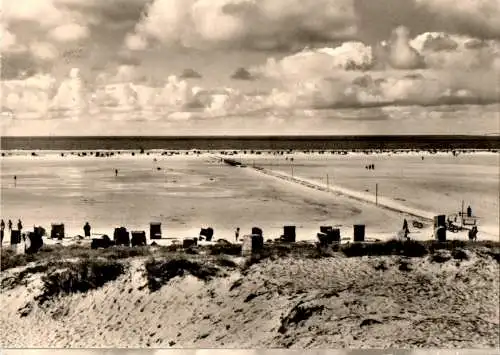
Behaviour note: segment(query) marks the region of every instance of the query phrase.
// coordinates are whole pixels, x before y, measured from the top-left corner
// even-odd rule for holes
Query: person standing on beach
[[[472,217],[472,210],[470,204],[467,208],[467,217]]]
[[[409,233],[409,230],[408,223],[406,219],[404,219],[403,225],[403,229],[402,227],[404,234],[404,235],[406,239]]]
[[[11,220],[9,218],[8,225],[9,231],[12,231],[13,224]]]
[[[91,233],[91,227],[89,223],[90,222],[86,222],[83,228],[84,229],[84,233],[85,237],[90,237]]]
[[[237,226],[235,233],[235,240],[238,241],[239,237],[240,228],[238,227]]]
[[[3,219],[2,219],[0,223],[0,243],[3,242],[5,226],[5,223]]]
[[[115,177],[119,176],[118,175],[118,169],[115,169]]]
[[[14,186],[18,185],[17,184],[17,177],[18,176],[14,175]]]
[[[21,221],[19,218],[17,225],[19,232],[21,233],[23,226]]]

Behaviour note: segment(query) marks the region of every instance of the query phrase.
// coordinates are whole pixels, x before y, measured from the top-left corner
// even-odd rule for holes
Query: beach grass
[[[444,242],[432,241],[415,241],[387,240],[389,241],[339,244],[333,244],[329,246],[322,246],[312,243],[296,243],[292,244],[277,242],[265,243],[264,248],[247,258],[247,266],[264,259],[274,259],[286,257],[301,258],[344,257],[383,256],[395,255],[409,257],[423,257],[437,252],[441,250],[447,250],[455,254],[461,250],[474,250],[479,253],[489,255],[500,262],[500,242],[488,241],[478,241],[474,242],[455,240]],[[159,257],[173,260],[186,257],[214,261],[222,266],[225,264],[229,267],[234,266],[234,262],[228,257],[241,256],[241,245],[228,243],[202,246],[185,250],[177,248],[173,249],[167,246],[158,246],[132,247],[115,246],[105,249],[91,249],[87,246],[80,245],[62,246],[44,246],[37,254],[18,254],[7,248],[1,250],[1,271],[28,265],[42,262],[48,265],[55,265],[67,260],[91,260],[100,259],[114,261],[139,257]]]
[[[42,292],[36,299],[40,305],[58,296],[76,293],[84,293],[102,286],[107,282],[115,280],[124,273],[125,267],[122,263],[112,260],[92,258],[79,260],[77,263],[70,263],[62,270],[58,270],[50,272],[42,276],[43,287]]]

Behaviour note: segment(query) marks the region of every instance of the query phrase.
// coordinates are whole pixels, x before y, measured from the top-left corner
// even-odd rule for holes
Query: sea
[[[378,150],[382,149],[427,150],[452,150],[465,149],[498,151],[500,147],[500,136],[460,135],[374,135],[352,136],[320,136],[313,136],[7,136],[1,137],[0,147],[2,151],[17,150],[25,150],[29,151],[42,150],[70,151],[81,150],[150,150],[154,149],[175,150],[298,150]]]

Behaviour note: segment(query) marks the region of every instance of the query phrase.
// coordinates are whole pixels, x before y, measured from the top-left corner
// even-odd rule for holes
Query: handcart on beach
[[[462,212],[457,213],[453,214],[447,216],[447,221],[446,226],[447,230],[453,233],[457,233],[463,230],[468,230],[473,227],[477,226],[477,217],[473,216],[468,216]]]

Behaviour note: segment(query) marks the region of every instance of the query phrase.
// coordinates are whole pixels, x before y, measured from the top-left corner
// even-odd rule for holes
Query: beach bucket
[[[365,239],[365,225],[354,225],[353,228],[353,234],[354,232],[353,241],[356,242],[363,242]]]

